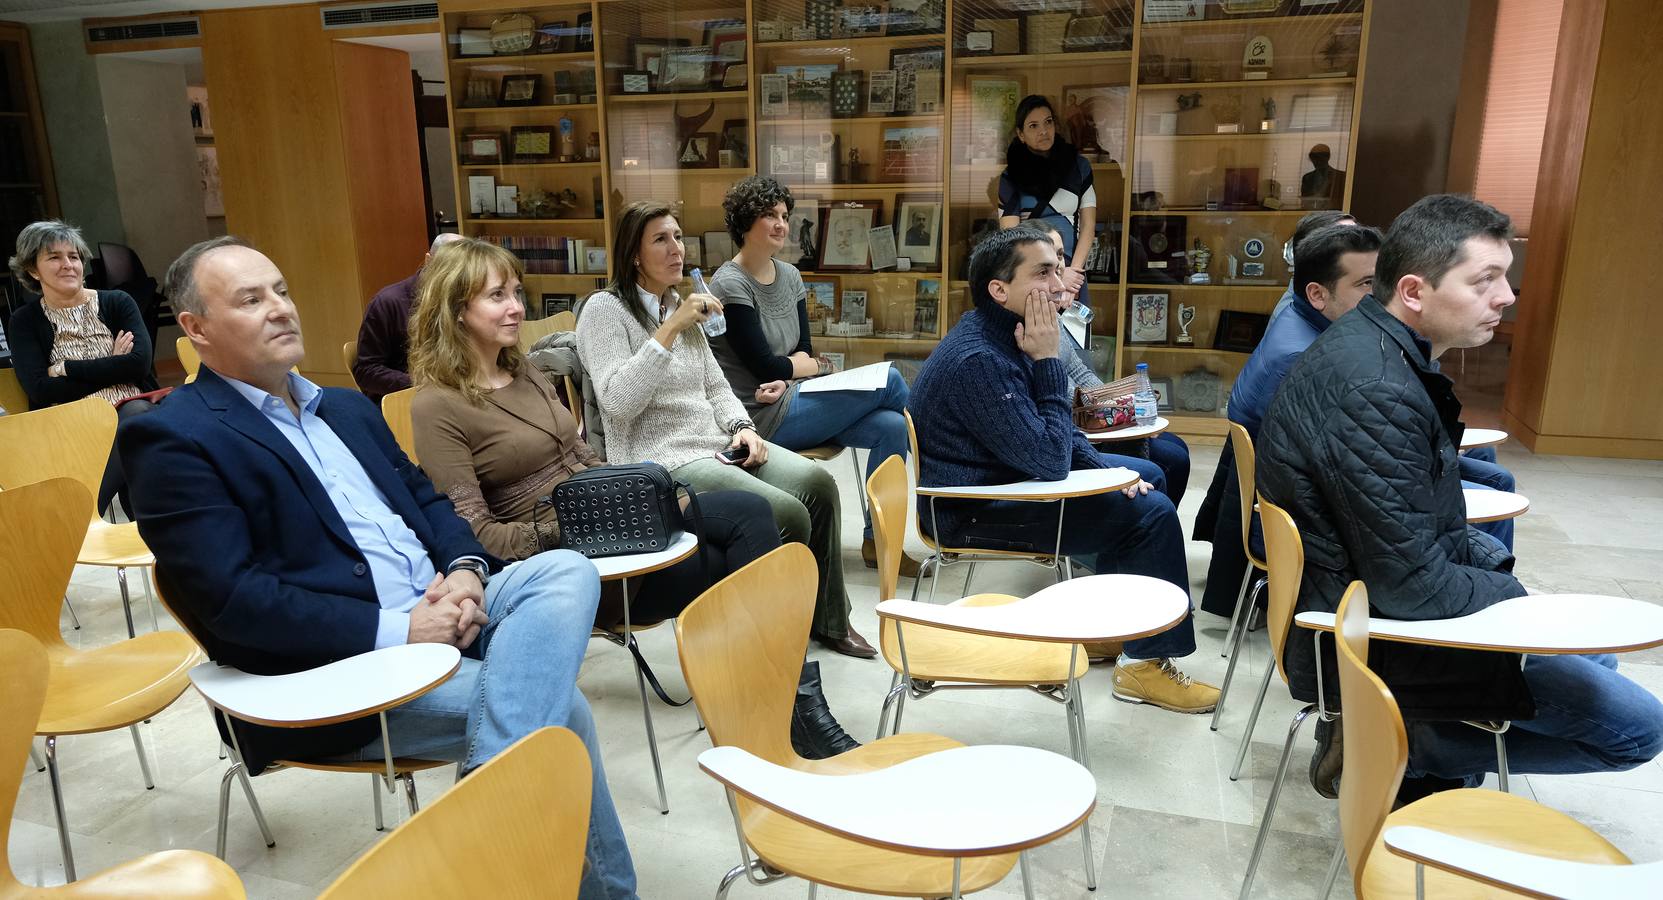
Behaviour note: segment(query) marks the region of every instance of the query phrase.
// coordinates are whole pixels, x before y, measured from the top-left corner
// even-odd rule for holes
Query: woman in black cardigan
[[[122,291],[94,291],[84,287],[84,267],[90,253],[77,228],[61,221],[34,222],[19,233],[15,255],[8,261],[12,272],[23,285],[42,294],[40,302],[23,305],[13,314],[9,335],[17,376],[32,408],[38,409],[95,395],[115,405],[122,420],[150,410],[154,405],[138,396],[158,388],[152,370],[152,351],[141,313],[132,297]],[[119,494],[126,510],[125,481],[113,448],[97,498],[98,510],[104,510],[113,496]]]

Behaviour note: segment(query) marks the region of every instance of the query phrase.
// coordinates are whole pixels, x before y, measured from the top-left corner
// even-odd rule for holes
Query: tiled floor
[[[1297,705],[1273,688],[1240,782],[1227,778],[1249,704],[1239,698],[1216,735],[1205,717],[1185,717],[1111,701],[1106,670],[1093,669],[1085,691],[1100,804],[1092,818],[1102,897],[1224,898],[1237,892],[1287,721]],[[611,787],[629,836],[644,898],[706,898],[738,855],[721,790],[697,769],[694,758],[708,745],[690,711],[654,706],[673,811],[658,814],[636,690],[626,653],[595,641],[579,682],[595,708]],[[1518,526],[1519,575],[1532,590],[1600,592],[1663,602],[1663,463],[1534,456],[1511,444],[1500,451],[1533,506]],[[62,745],[63,774],[78,863],[84,873],[148,851],[184,846],[211,851],[222,762],[201,700],[191,692],[142,730],[155,758],[156,790],[144,791],[126,733],[67,738]],[[254,780],[279,843],[266,850],[241,797],[233,796],[229,857],[254,897],[311,897],[377,839],[365,778],[292,771]],[[1516,778],[1516,791],[1566,811],[1597,829],[1638,861],[1663,860],[1663,764],[1655,761],[1633,772],[1604,776]],[[1066,751],[1062,710],[1046,700],[1016,692],[961,692],[907,705],[906,729],[936,731],[970,743],[1009,742]],[[1315,896],[1335,842],[1335,806],[1313,794],[1302,775],[1310,740],[1302,738],[1254,894],[1267,898]],[[63,880],[46,777],[32,772],[24,780],[9,847],[11,863],[25,883],[48,884]],[[891,672],[881,661],[857,661],[818,650],[834,711],[856,737],[870,737]],[[76,573],[71,595],[85,627],[68,639],[89,646],[117,640],[124,633],[113,573],[84,568]],[[856,554],[859,515],[847,462],[830,466],[844,489],[845,547],[858,629],[875,638],[875,579]],[[1072,835],[1034,853],[1040,897],[1085,897],[1079,845]],[[1217,652],[1227,623],[1200,613],[1197,625],[1202,648],[1184,664],[1192,674],[1217,682],[1225,667]],[[976,588],[1024,594],[1044,585],[1045,573],[1017,564],[981,566]],[[673,691],[681,691],[671,632],[659,628],[643,636],[646,654]],[[1663,649],[1625,658],[1624,671],[1663,697]],[[1191,489],[1182,511],[1187,530],[1216,460],[1217,448],[1197,446]],[[1195,597],[1205,574],[1209,545],[1191,543],[1188,552]],[[451,778],[448,768],[418,777],[423,797],[439,797]],[[739,884],[731,897],[800,895],[801,885],[761,888]],[[1238,676],[1256,681],[1265,653],[1262,633]],[[987,895],[1021,897],[1015,874]],[[943,577],[943,593],[962,585],[962,566]],[[399,803],[387,803],[390,818],[398,818]]]

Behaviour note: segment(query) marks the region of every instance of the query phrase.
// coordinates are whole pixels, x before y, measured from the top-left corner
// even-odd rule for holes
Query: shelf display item
[[[496,164],[503,162],[503,138],[500,132],[488,131],[464,132],[458,156],[464,165]]]
[[[941,282],[936,279],[919,279],[916,288],[913,330],[915,336],[919,338],[935,338],[938,333],[939,311],[941,300]]]
[[[873,271],[896,268],[897,263],[897,251],[895,231],[888,225],[879,225],[870,229],[868,240],[871,262]]]
[[[1182,282],[1187,276],[1187,248],[1185,242],[1186,221],[1182,216],[1133,216],[1129,236],[1129,252],[1131,256],[1131,280],[1136,282],[1167,283]]]
[[[1181,346],[1193,346],[1194,340],[1188,329],[1194,320],[1198,310],[1197,306],[1178,303],[1177,310],[1178,335],[1173,339],[1175,344]]]
[[[536,97],[542,76],[535,73],[503,76],[498,99],[498,106],[527,106],[536,104]]]
[[[889,114],[895,111],[897,77],[893,70],[871,71],[868,80],[867,113],[870,115],[877,114]]]
[[[882,180],[890,182],[914,182],[932,179],[939,170],[940,161],[941,129],[937,126],[883,128],[883,154],[880,171]]]
[[[891,36],[934,34],[944,32],[944,0],[888,0],[887,34]]]
[[[972,76],[968,78],[969,106],[968,150],[965,158],[972,163],[1003,163],[1004,152],[1012,134],[1016,108],[1025,92],[1024,79],[999,76]]]
[[[1222,310],[1219,315],[1218,325],[1214,333],[1213,349],[1244,353],[1251,353],[1257,346],[1269,323],[1269,315],[1231,310]]]
[[[1170,296],[1169,292],[1138,292],[1131,294],[1128,306],[1130,313],[1129,327],[1126,342],[1130,344],[1165,344],[1168,339],[1168,313]]]
[[[1221,380],[1218,374],[1211,371],[1201,365],[1182,376],[1178,390],[1178,404],[1183,410],[1195,412],[1213,412],[1219,409],[1221,401]]]
[[[1062,107],[1059,112],[1066,135],[1080,153],[1090,161],[1105,162],[1125,159],[1126,118],[1129,86],[1125,85],[1064,86],[1061,92]]]
[[[510,135],[510,145],[513,162],[519,164],[550,162],[554,159],[554,139],[555,129],[541,125],[513,126]]]
[[[873,200],[850,200],[833,203],[824,210],[821,231],[823,237],[817,269],[827,271],[867,271],[869,258],[869,235],[881,212],[882,202]]]
[[[896,73],[896,92],[894,113],[927,112],[918,108],[919,96],[917,85],[919,74],[925,72],[939,72],[944,68],[945,51],[939,47],[895,49],[891,51],[888,68]],[[930,100],[939,103],[939,79],[934,94]]]
[[[829,116],[831,112],[832,77],[839,69],[838,64],[811,64],[807,65],[782,65],[777,67],[776,72],[785,77],[788,101],[795,114],[808,118]]]
[[[973,34],[981,33],[988,35],[986,51],[994,55],[1013,55],[1021,53],[1021,20],[1014,18],[977,18],[972,21]],[[979,49],[969,46],[970,35],[967,35],[967,49],[973,50]]]
[[[937,196],[927,200],[918,200],[898,198],[898,208],[895,219],[895,229],[899,232],[897,254],[909,258],[914,266],[933,267],[939,263],[940,247],[941,202]]]
[[[830,106],[831,116],[835,118],[850,118],[859,114],[863,80],[861,72],[837,72],[832,76]]]
[[[783,117],[790,114],[790,106],[788,96],[788,81],[786,75],[777,73],[763,73],[760,77],[760,109],[762,117],[767,118]]]
[[[775,258],[793,265],[801,269],[812,268],[818,258],[818,250],[820,219],[820,207],[817,198],[797,196],[794,207],[788,215],[789,230],[787,240]]]

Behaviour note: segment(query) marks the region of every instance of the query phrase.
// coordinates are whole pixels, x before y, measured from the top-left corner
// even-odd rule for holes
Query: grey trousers
[[[671,473],[697,491],[739,490],[758,494],[769,504],[780,532],[781,541],[806,544],[816,559],[819,578],[812,634],[838,640],[848,634],[850,603],[845,589],[841,555],[841,514],[838,487],[828,470],[788,449],[768,442],[768,462],[755,468],[727,465],[710,458],[691,461]]]

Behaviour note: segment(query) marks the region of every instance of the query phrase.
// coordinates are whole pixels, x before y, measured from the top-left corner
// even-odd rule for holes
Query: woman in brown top
[[[560,546],[560,532],[549,497],[554,487],[576,472],[605,463],[579,436],[575,422],[543,375],[525,361],[517,343],[525,306],[521,294],[522,263],[504,248],[478,239],[463,239],[438,250],[423,269],[411,322],[410,363],[417,392],[412,403],[415,445],[423,469],[469,523],[486,551],[510,561]],[[778,531],[766,500],[746,491],[715,491],[698,495],[702,515],[701,552],[678,564],[638,579],[630,610],[634,622],[658,621],[675,616],[713,583],[779,546]],[[858,746],[835,722],[820,691],[817,663],[804,666],[792,722],[792,739],[800,755],[825,758]],[[602,628],[621,620],[621,597],[602,596]],[[708,578],[701,554],[710,562]]]

